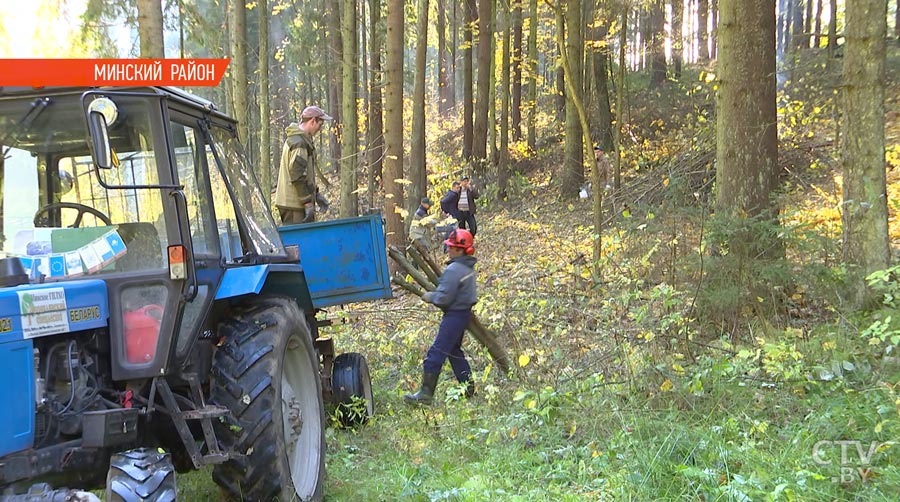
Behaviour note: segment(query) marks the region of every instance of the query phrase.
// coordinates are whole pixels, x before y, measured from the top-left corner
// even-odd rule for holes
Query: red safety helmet
[[[457,229],[452,231],[444,242],[445,245],[450,247],[461,248],[465,250],[467,254],[473,254],[474,250],[473,246],[474,242],[474,238],[468,230],[464,229]]]

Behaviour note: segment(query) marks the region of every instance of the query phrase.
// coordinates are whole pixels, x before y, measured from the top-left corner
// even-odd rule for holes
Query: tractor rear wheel
[[[160,452],[153,448],[139,448],[113,455],[110,462],[106,485],[106,494],[105,501],[110,502],[174,502],[176,498],[176,491],[175,470],[169,454]]]
[[[333,360],[332,385],[334,400],[340,411],[340,418],[342,423],[349,426],[363,424],[367,422],[374,414],[374,399],[368,366],[365,357],[361,354],[352,352],[341,354]]]
[[[233,413],[223,422],[216,423],[216,432],[224,449],[244,456],[214,467],[213,478],[227,493],[239,499],[257,501],[282,500],[318,501],[322,498],[325,472],[324,413],[318,360],[307,323],[300,309],[292,299],[281,297],[260,297],[241,313],[221,325],[219,333],[225,338],[215,354],[210,400],[215,404],[227,407]]]

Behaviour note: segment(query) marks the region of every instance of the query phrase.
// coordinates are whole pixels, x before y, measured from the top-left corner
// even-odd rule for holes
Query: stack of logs
[[[414,242],[406,248],[406,254],[394,245],[390,246],[388,250],[390,256],[417,284],[411,283],[397,273],[392,278],[391,282],[421,298],[426,291],[434,291],[442,273],[441,269],[419,242]],[[485,347],[500,369],[506,374],[510,368],[510,360],[506,351],[497,339],[496,335],[484,326],[474,313],[467,329],[479,343]]]

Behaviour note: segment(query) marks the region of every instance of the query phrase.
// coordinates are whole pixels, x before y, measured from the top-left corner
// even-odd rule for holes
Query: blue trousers
[[[467,382],[471,377],[471,368],[461,348],[464,332],[472,316],[471,308],[464,310],[449,310],[444,313],[436,338],[427,353],[423,365],[424,372],[437,374],[441,372],[443,364],[448,358],[455,376],[459,382]]]

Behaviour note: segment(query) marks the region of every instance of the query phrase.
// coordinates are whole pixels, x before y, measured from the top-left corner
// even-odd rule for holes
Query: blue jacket
[[[477,301],[475,264],[477,260],[474,256],[465,255],[452,259],[440,278],[436,290],[425,294],[422,299],[439,307],[443,310],[466,310],[471,308]]]
[[[443,212],[449,214],[458,220],[460,216],[457,206],[459,198],[459,193],[451,189],[450,189],[440,201],[440,205]]]

